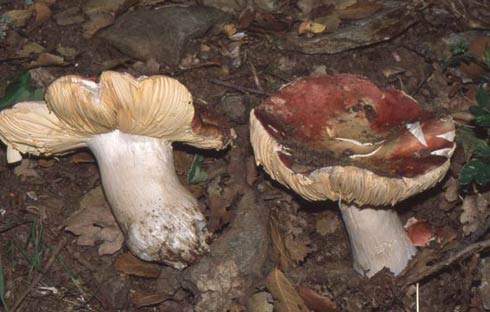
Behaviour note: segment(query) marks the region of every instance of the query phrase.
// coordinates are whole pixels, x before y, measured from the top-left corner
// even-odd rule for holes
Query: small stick
[[[215,79],[211,79],[210,82],[219,85],[229,88],[239,91],[243,93],[250,93],[259,95],[264,96],[270,96],[271,94],[266,92],[254,89],[239,86],[220,80]]]
[[[477,252],[479,252],[485,249],[490,248],[490,239],[483,241],[479,242],[469,245],[465,247],[461,250],[454,253],[450,255],[447,259],[433,265],[425,268],[417,272],[402,279],[405,286],[415,283],[449,266],[455,262],[463,259]]]
[[[53,251],[48,261],[41,272],[34,278],[32,282],[29,286],[19,297],[12,309],[8,311],[14,312],[18,309],[19,309],[25,299],[33,288],[40,282],[43,277],[48,271],[52,265],[54,263],[57,256],[66,244],[67,242],[65,238],[62,238],[59,242],[56,247]]]
[[[249,60],[249,62],[252,72],[254,79],[254,81],[258,89],[258,90],[263,91],[263,89],[259,79],[257,73],[256,69],[251,60]]]

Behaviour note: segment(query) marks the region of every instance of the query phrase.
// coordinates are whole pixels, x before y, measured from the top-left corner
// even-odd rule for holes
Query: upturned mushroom
[[[355,271],[370,277],[385,266],[396,275],[402,271],[416,251],[410,241],[396,212],[388,207],[431,187],[443,178],[449,167],[451,156],[455,148],[455,128],[451,118],[426,111],[412,98],[403,92],[394,89],[382,90],[364,77],[348,74],[304,78],[283,87],[250,113],[251,140],[256,160],[272,178],[295,191],[307,200],[317,201],[330,199],[338,202],[350,240]]]
[[[48,87],[45,98],[47,102],[22,102],[0,113],[0,138],[7,146],[8,162],[19,161],[22,153],[45,156],[62,154],[81,147],[87,147],[93,152],[98,164],[105,193],[116,219],[125,235],[127,245],[134,254],[146,261],[160,261],[180,269],[195,261],[199,255],[208,250],[206,223],[197,201],[187,189],[181,185],[174,169],[172,146],[173,141],[183,142],[198,148],[223,149],[230,143],[234,132],[209,120],[203,120],[193,105],[192,96],[185,86],[174,79],[163,76],[155,76],[134,78],[130,75],[114,72],[103,72],[98,83],[73,75],[59,78]]]

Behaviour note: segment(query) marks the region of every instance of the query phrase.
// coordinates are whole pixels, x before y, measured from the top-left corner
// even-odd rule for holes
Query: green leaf
[[[482,115],[489,114],[490,112],[486,110],[486,109],[479,106],[471,106],[469,109],[470,113],[471,113],[476,117]]]
[[[490,127],[490,114],[484,114],[486,115],[475,116],[475,122],[478,126],[485,127]]]
[[[44,99],[44,90],[40,88],[36,88],[32,85],[32,81],[30,73],[26,72],[13,82],[8,85],[5,91],[5,94],[3,98],[0,98],[0,110],[12,106],[17,103],[24,101],[36,101]]]
[[[487,46],[486,46],[483,54],[482,61],[484,65],[485,65],[487,69],[490,69],[490,48]]]
[[[472,160],[465,164],[462,169],[460,173],[459,179],[459,183],[462,185],[466,185],[470,184],[473,180],[475,180],[477,175],[479,174],[481,170],[484,165],[484,163],[478,160]]]
[[[459,127],[456,132],[456,136],[455,141],[463,147],[463,150],[467,160],[471,156],[477,147],[482,145],[485,146],[486,144],[486,140],[477,137],[476,134],[472,128],[464,127]]]
[[[476,96],[476,100],[479,106],[480,107],[488,110],[490,107],[490,97],[488,93],[483,86],[481,84],[477,91]]]
[[[8,310],[5,301],[5,284],[4,279],[3,268],[1,259],[1,255],[0,258],[0,302],[3,306],[6,311]]]
[[[475,149],[476,155],[479,157],[490,157],[490,147],[487,145],[477,145]]]
[[[206,173],[202,168],[202,164],[204,157],[200,155],[195,155],[191,167],[187,176],[187,182],[190,184],[195,184],[207,181],[208,177]]]

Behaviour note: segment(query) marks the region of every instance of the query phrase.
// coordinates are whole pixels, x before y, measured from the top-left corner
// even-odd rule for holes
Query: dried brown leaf
[[[276,300],[278,300],[276,308],[278,312],[309,312],[309,310],[306,306],[302,298],[298,294],[294,287],[283,273],[279,269],[275,268],[269,275],[266,282],[266,286]]]
[[[137,307],[144,307],[149,306],[156,305],[162,302],[171,298],[170,296],[164,293],[153,293],[149,294],[143,291],[139,290],[131,290],[129,297],[131,303]]]
[[[459,181],[452,177],[450,178],[449,178],[445,185],[445,187],[444,198],[449,202],[453,202],[459,199]]]
[[[5,12],[2,16],[9,18],[12,22],[14,26],[19,28],[24,27],[31,18],[32,16],[32,11],[27,9],[25,10],[13,10]]]
[[[284,238],[284,243],[289,255],[291,260],[297,263],[304,261],[305,257],[311,252],[311,248],[309,246],[311,242],[308,236],[300,236],[296,237],[289,235]]]
[[[328,297],[322,295],[310,288],[303,287],[299,287],[298,292],[299,296],[303,299],[306,305],[309,308],[315,311],[328,312],[338,312],[339,310],[337,306],[334,301]]]
[[[33,28],[34,26],[34,28],[42,24],[48,20],[49,20],[52,15],[52,12],[50,8],[54,3],[54,0],[53,2],[49,1],[44,1],[40,0],[42,1],[37,1],[33,3],[32,7],[31,7],[34,13],[35,17]]]
[[[273,260],[280,269],[286,271],[289,266],[291,262],[290,256],[287,250],[281,233],[279,227],[278,223],[276,219],[272,218],[270,222],[271,236],[273,248],[272,254]]]
[[[361,19],[369,16],[377,12],[383,8],[383,4],[377,1],[369,0],[358,0],[357,3],[345,8],[336,10],[337,14],[339,15],[340,19],[349,20]]]
[[[89,163],[95,163],[95,160],[91,153],[85,152],[79,152],[72,155],[71,160],[72,162],[76,164]]]
[[[52,66],[62,66],[66,65],[66,64],[63,57],[49,53],[41,53],[36,60],[30,63],[29,66],[31,68],[35,67]]]
[[[98,250],[99,255],[112,254],[119,250],[123,245],[124,237],[104,197],[103,192],[101,187],[97,187],[86,194],[82,199],[80,203],[80,209],[73,214],[67,221],[67,225],[64,229],[78,236],[77,244],[82,245],[94,246],[99,241],[103,241]]]
[[[154,263],[145,262],[139,259],[129,252],[127,252],[117,257],[114,263],[114,266],[116,270],[127,275],[131,275],[149,278],[158,278],[161,271],[160,266]]]

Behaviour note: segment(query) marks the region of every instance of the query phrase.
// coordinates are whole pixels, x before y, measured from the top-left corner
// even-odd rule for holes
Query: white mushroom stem
[[[197,201],[187,189],[182,186],[175,172],[171,142],[155,138],[127,134],[116,130],[111,132],[93,136],[88,143],[97,160],[105,193],[116,219],[126,236],[127,245],[132,252],[144,260],[153,261],[162,261],[181,270],[209,248],[206,243],[207,233],[205,226],[205,219],[199,208]]]
[[[349,205],[341,202],[340,207],[345,225],[349,235],[354,265],[354,269],[359,273],[368,277],[371,277],[385,267],[386,267],[397,276],[405,268],[408,262],[416,252],[416,248],[412,244],[396,212],[390,209],[377,209],[366,208],[360,209],[354,205]]]

